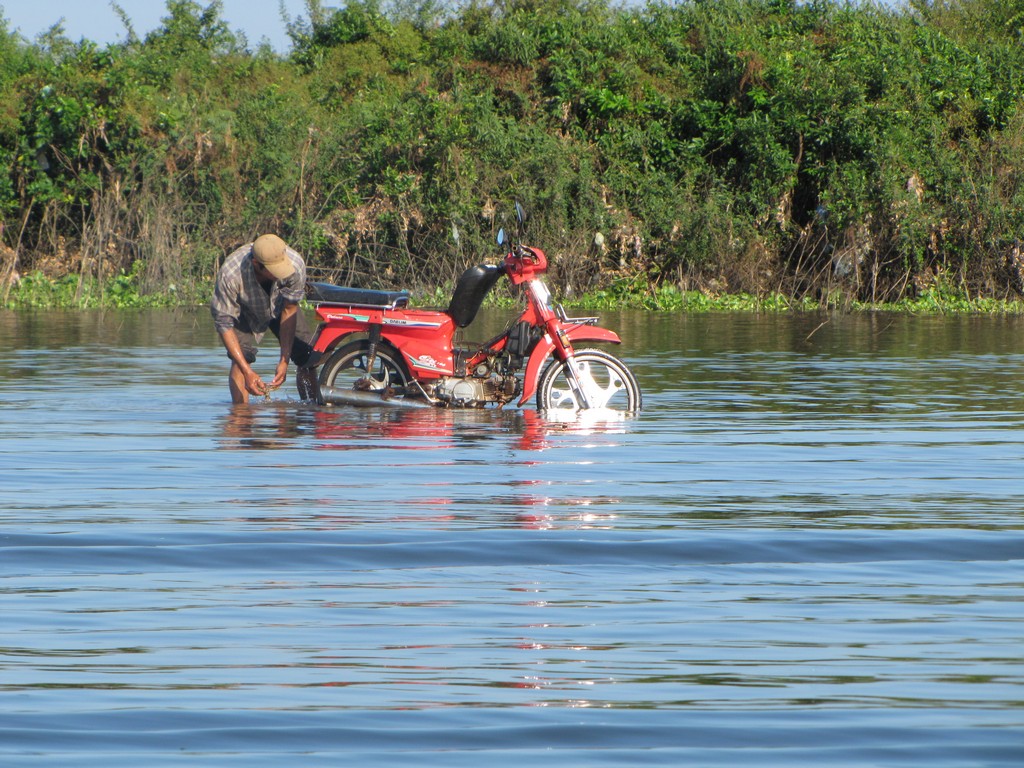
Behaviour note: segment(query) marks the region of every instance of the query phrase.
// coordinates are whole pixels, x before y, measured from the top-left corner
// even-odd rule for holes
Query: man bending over
[[[319,355],[310,346],[311,336],[307,322],[298,304],[304,296],[306,267],[301,256],[276,235],[266,234],[228,254],[219,272],[210,306],[216,328],[232,363],[228,380],[233,403],[247,403],[250,395],[264,395],[286,382],[289,360],[297,365],[297,388],[302,399],[315,399],[317,390],[315,367]],[[256,359],[258,344],[268,328],[279,339],[280,355],[272,381],[267,385],[251,367]]]

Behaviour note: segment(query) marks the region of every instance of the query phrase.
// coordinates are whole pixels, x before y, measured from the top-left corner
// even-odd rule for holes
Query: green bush
[[[292,51],[251,50],[223,22],[220,4],[170,0],[159,28],[111,47],[67,40],[59,26],[32,44],[12,35],[0,19],[0,240],[17,253],[21,274],[42,270],[65,291],[62,274],[73,273],[78,299],[92,284],[114,286],[127,275],[140,299],[189,294],[212,279],[220,255],[264,230],[279,231],[333,280],[370,285],[403,285],[429,292],[450,282],[469,263],[497,258],[494,237],[518,198],[532,213],[527,235],[550,254],[555,288],[610,303],[640,300],[651,307],[692,307],[696,297],[747,296],[759,309],[926,299],[940,273],[949,294],[1003,298],[1024,290],[1020,232],[1024,231],[1023,0],[911,0],[905,7],[829,0],[686,0],[619,7],[606,0],[474,0],[448,8],[434,2],[355,0],[335,9],[307,0],[305,17],[287,21]],[[34,276],[21,291],[37,296],[43,290]]]

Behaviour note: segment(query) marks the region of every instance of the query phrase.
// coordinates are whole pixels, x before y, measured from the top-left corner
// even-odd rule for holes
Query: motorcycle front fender
[[[521,407],[526,404],[535,394],[540,373],[555,347],[554,340],[546,333],[537,343],[529,357],[524,374],[522,395],[517,404]],[[565,332],[568,338],[573,345],[579,342],[598,342],[619,344],[622,340],[615,332],[601,327],[589,325],[578,325],[566,328]]]

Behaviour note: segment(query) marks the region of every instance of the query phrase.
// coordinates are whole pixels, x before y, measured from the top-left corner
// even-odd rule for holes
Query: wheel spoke
[[[604,408],[616,393],[624,388],[623,379],[612,369],[606,365],[599,366],[607,377],[608,383],[605,387],[595,379],[592,363],[587,360],[581,360],[576,367],[578,380],[588,403],[591,408]]]
[[[563,388],[552,388],[550,398],[552,407],[557,408],[565,408],[580,409],[575,395],[569,387]]]

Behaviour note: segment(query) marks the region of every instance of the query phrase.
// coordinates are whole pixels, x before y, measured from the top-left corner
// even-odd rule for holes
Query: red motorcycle
[[[541,249],[509,241],[501,230],[497,242],[509,250],[500,265],[474,265],[460,276],[447,310],[410,309],[408,292],[367,290],[310,282],[309,296],[321,321],[312,344],[323,360],[319,377],[320,403],[414,407],[500,407],[517,399],[520,407],[535,396],[538,410],[565,409],[611,409],[635,413],[641,409],[641,392],[633,372],[623,361],[606,351],[576,345],[592,343],[621,343],[618,334],[596,325],[597,317],[571,318],[555,303],[540,276],[547,270],[547,258]],[[456,340],[457,331],[470,325],[488,293],[502,276],[524,289],[526,308],[500,335],[483,344],[465,345]],[[522,224],[522,209],[516,205],[517,216]]]

